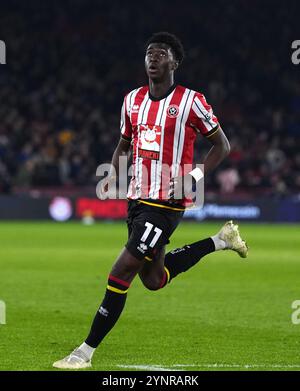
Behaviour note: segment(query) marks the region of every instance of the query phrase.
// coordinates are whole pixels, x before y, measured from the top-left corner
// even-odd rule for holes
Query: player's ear
[[[178,68],[179,64],[179,62],[175,60],[174,59],[172,69],[175,70]]]

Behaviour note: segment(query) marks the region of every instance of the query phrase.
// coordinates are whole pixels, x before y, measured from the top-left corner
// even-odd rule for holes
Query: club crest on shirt
[[[177,105],[173,104],[171,105],[167,108],[167,116],[171,118],[176,118],[178,116],[179,112],[179,107]]]

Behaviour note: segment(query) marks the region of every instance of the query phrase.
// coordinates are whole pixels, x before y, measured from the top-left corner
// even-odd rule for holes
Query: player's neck
[[[157,99],[166,95],[167,93],[171,88],[174,84],[174,78],[172,77],[169,78],[163,81],[157,82],[150,79],[149,80],[149,91],[152,96]]]

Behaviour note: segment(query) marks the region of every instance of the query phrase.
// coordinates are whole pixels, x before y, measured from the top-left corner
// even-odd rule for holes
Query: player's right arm
[[[119,158],[122,156],[128,156],[131,144],[132,134],[132,127],[129,114],[128,107],[129,104],[128,99],[130,94],[127,94],[124,99],[121,111],[120,126],[121,137],[113,155],[111,164],[113,169],[114,175],[118,176],[119,172]]]
[[[111,163],[112,168],[113,168],[110,175],[113,175],[118,176],[119,172],[119,158],[122,156],[128,156],[130,149],[130,145],[131,145],[130,141],[127,140],[122,137],[121,137],[117,146],[113,154],[112,160]]]
[[[113,183],[117,180],[119,173],[120,157],[126,156],[128,160],[131,144],[132,129],[128,111],[127,106],[127,96],[126,96],[123,103],[121,113],[121,119],[120,124],[121,136],[117,146],[113,154],[112,158],[110,171],[106,179],[101,183],[100,188],[100,195],[104,195],[108,189],[109,183]]]
[[[108,190],[110,185],[116,185],[119,173],[120,157],[122,156],[126,156],[126,161],[127,163],[130,147],[130,141],[126,140],[121,137],[115,150],[113,154],[112,161],[111,160],[110,170],[107,177],[103,179],[100,183],[99,193],[99,198],[102,199],[106,199]]]

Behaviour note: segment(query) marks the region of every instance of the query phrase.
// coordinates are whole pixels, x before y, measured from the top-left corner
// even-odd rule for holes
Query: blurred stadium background
[[[99,280],[103,289],[110,266],[126,238],[125,223],[108,224],[106,220],[125,219],[126,201],[101,201],[96,198],[96,168],[100,163],[109,162],[119,138],[119,117],[124,94],[139,85],[147,82],[144,70],[144,41],[155,31],[170,31],[180,36],[186,51],[186,57],[177,75],[177,81],[206,95],[231,143],[232,150],[228,158],[215,173],[206,178],[206,202],[203,210],[190,210],[185,216],[202,222],[198,225],[187,222],[176,231],[173,246],[204,236],[218,228],[218,223],[202,221],[235,219],[240,222],[252,248],[250,269],[241,266],[226,253],[189,276],[185,276],[164,296],[159,292],[152,301],[139,284],[134,294],[142,303],[146,299],[149,312],[143,304],[140,320],[135,319],[134,299],[129,305],[119,328],[108,338],[112,346],[123,345],[122,333],[125,326],[130,338],[143,341],[145,349],[138,352],[135,344],[127,344],[110,358],[109,342],[102,350],[102,361],[96,369],[116,369],[115,363],[158,362],[171,366],[182,358],[202,369],[214,369],[213,364],[219,361],[222,369],[252,368],[285,369],[297,367],[295,344],[297,331],[290,321],[291,301],[297,299],[299,225],[264,225],[260,223],[296,223],[300,221],[300,67],[291,63],[291,43],[297,39],[300,9],[298,1],[184,1],[131,1],[125,5],[121,0],[110,1],[80,0],[49,2],[12,0],[1,2],[0,39],[6,42],[7,65],[0,65],[0,264],[1,281],[0,296],[8,305],[7,325],[0,329],[2,354],[0,369],[50,369],[50,363],[73,348],[78,339],[84,337],[99,299]],[[100,222],[87,229],[76,221],[58,225],[52,220],[65,221],[91,216]],[[154,318],[158,319],[151,336],[133,331]],[[204,139],[198,139],[195,160],[201,161],[209,147]],[[164,304],[170,309],[168,321],[158,311]],[[162,344],[158,327],[171,330]],[[185,340],[178,338],[181,329],[189,325]],[[203,339],[199,347],[194,338],[201,328]],[[174,299],[185,296],[190,304],[184,306]],[[175,351],[167,350],[174,340],[178,341]],[[192,296],[186,289],[193,282],[195,289]],[[37,363],[32,356],[32,350],[41,358]],[[163,349],[156,350],[153,336]],[[190,308],[202,319],[191,317]],[[206,347],[199,358],[197,353],[201,346]]]

